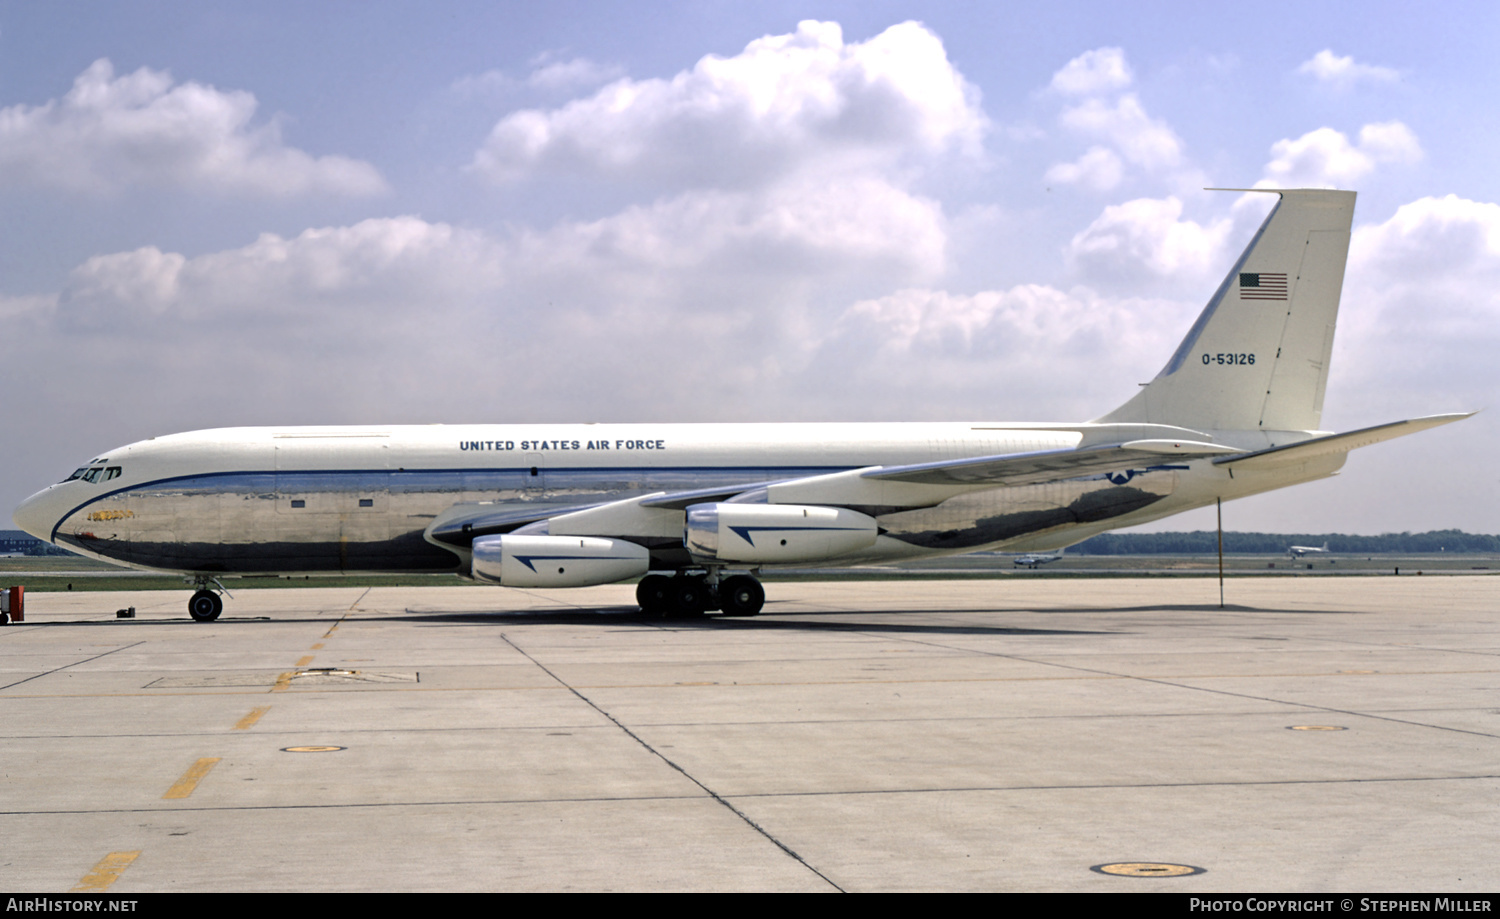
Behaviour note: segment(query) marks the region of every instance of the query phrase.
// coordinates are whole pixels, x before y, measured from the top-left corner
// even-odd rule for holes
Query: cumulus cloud
[[[534,88],[550,91],[566,91],[603,84],[624,76],[623,70],[618,66],[601,64],[582,58],[572,58],[565,60],[555,60],[545,55],[527,78],[527,84]]]
[[[1123,176],[1123,163],[1113,151],[1103,147],[1096,146],[1091,148],[1075,162],[1056,164],[1047,171],[1045,178],[1048,182],[1064,184],[1076,184],[1098,191],[1107,191],[1119,184]]]
[[[532,72],[523,80],[512,77],[500,70],[493,69],[458,79],[450,87],[450,91],[463,96],[480,96],[506,93],[523,87],[546,93],[570,92],[612,81],[624,75],[622,68],[576,57],[563,60],[549,53],[534,59]]]
[[[396,320],[413,304],[472,293],[488,279],[492,284],[497,246],[479,234],[410,217],[370,219],[351,226],[310,229],[290,240],[268,232],[246,247],[191,258],[152,247],[90,258],[73,271],[57,302],[58,319],[73,331],[91,334],[156,336],[173,327],[182,335],[185,325],[264,334],[267,320],[304,327]]]
[[[757,39],[735,57],[708,56],[671,79],[617,80],[590,96],[554,109],[528,109],[510,114],[498,123],[473,161],[473,170],[499,183],[542,172],[661,182],[676,188],[764,183],[796,170],[821,168],[829,172],[957,151],[977,151],[985,125],[975,89],[950,65],[940,39],[916,22],[897,25],[863,43],[846,43],[837,23],[802,22],[795,33]]]
[[[965,295],[935,289],[943,262],[941,213],[932,202],[856,181],[790,190],[773,200],[744,192],[688,193],[598,220],[499,234],[401,216],[309,230],[289,238],[269,233],[241,247],[191,257],[150,247],[87,259],[56,296],[0,300],[14,334],[0,339],[0,381],[65,377],[70,385],[37,392],[37,411],[86,420],[103,409],[84,393],[130,393],[129,435],[217,424],[435,421],[696,420],[1092,417],[1119,402],[1166,357],[1192,309],[1165,301],[1127,301],[1036,285]],[[112,439],[110,424],[87,425],[93,438]]]
[[[1066,109],[1061,116],[1062,123],[1075,131],[1107,140],[1131,163],[1150,169],[1157,169],[1178,165],[1182,156],[1182,142],[1164,121],[1149,117],[1136,94],[1127,94],[1111,103],[1101,99],[1091,99]]]
[[[1075,58],[1054,74],[1050,85],[1053,90],[1070,95],[1094,95],[1124,89],[1133,83],[1133,73],[1126,60],[1123,50],[1117,47],[1107,47],[1089,51]]]
[[[490,69],[481,73],[465,75],[454,81],[449,87],[450,92],[465,97],[494,95],[508,92],[517,86],[519,81],[498,69]]]
[[[1103,297],[1086,288],[1062,289],[1045,285],[1029,284],[971,294],[913,288],[856,303],[844,312],[832,334],[821,343],[814,364],[825,387],[841,387],[861,398],[879,392],[884,409],[896,408],[913,417],[994,417],[998,419],[1084,419],[1104,413],[1133,393],[1135,382],[1146,379],[1168,355],[1192,318],[1192,305],[1177,301]]]
[[[84,71],[64,97],[38,106],[16,105],[0,110],[0,183],[110,192],[131,186],[182,187],[218,192],[285,197],[310,193],[360,196],[383,192],[387,186],[377,170],[368,163],[340,156],[315,157],[283,143],[275,123],[251,127],[258,102],[245,91],[223,91],[193,82],[175,84],[167,73],[146,68],[116,78],[111,62],[101,58]]]
[[[1392,359],[1366,363],[1374,373],[1403,372],[1445,386],[1459,383],[1459,389],[1494,389],[1490,356],[1500,349],[1500,299],[1493,293],[1500,288],[1500,205],[1447,196],[1442,198],[1429,197],[1401,206],[1387,222],[1358,228],[1352,240],[1349,275],[1362,328],[1400,354]]]
[[[0,377],[44,378],[65,367],[77,393],[100,387],[130,390],[145,414],[133,423],[178,428],[200,422],[374,420],[560,420],[587,414],[599,420],[755,418],[774,403],[781,418],[793,414],[828,353],[818,349],[851,301],[939,280],[948,268],[948,222],[939,203],[908,187],[931,165],[976,150],[985,124],[973,91],[948,62],[939,41],[918,24],[899,25],[866,42],[845,44],[838,27],[806,22],[793,34],[760,39],[734,58],[707,58],[669,80],[620,80],[570,104],[516,113],[502,121],[475,166],[492,179],[564,173],[608,180],[634,203],[604,217],[484,231],[403,215],[286,235],[268,233],[243,246],[198,255],[149,246],[87,258],[56,294],[0,303],[28,334],[0,340]],[[575,61],[541,61],[537,83],[601,77]],[[454,90],[498,87],[502,75],[488,74]],[[827,416],[829,402],[806,404],[811,417]]]
[[[1331,371],[1328,415],[1340,426],[1355,426],[1435,413],[1495,408],[1493,357],[1500,349],[1500,301],[1493,292],[1500,287],[1500,205],[1452,196],[1423,198],[1400,207],[1387,221],[1357,227],[1353,235]],[[1411,462],[1429,462],[1449,475],[1463,475],[1481,498],[1493,492],[1494,477],[1482,461],[1465,463],[1453,449],[1484,457],[1495,427],[1488,413],[1457,426],[1443,441],[1414,438],[1403,459],[1383,460],[1373,447],[1361,463],[1391,463],[1391,473],[1409,492],[1426,487],[1412,478]],[[1476,492],[1467,487],[1456,495],[1437,489],[1430,498],[1448,504],[1444,513],[1462,520]],[[1478,507],[1491,508],[1494,502],[1481,500]]]
[[[512,420],[577,417],[578,404],[613,417],[715,418],[722,403],[749,414],[765,403],[735,397],[745,388],[790,386],[809,358],[809,343],[833,325],[850,298],[937,279],[945,267],[945,219],[936,203],[866,176],[782,185],[769,190],[688,192],[594,220],[497,234],[404,216],[315,229],[290,237],[267,233],[243,247],[193,256],[149,247],[93,257],[77,266],[56,296],[0,299],[0,310],[23,332],[0,339],[0,367],[17,379],[49,377],[66,367],[76,387],[88,388],[89,367],[113,369],[108,386],[133,391],[148,414],[216,404],[229,415],[265,404],[297,417],[300,405],[338,406],[344,417],[449,417]]]
[[[1183,159],[1183,142],[1164,121],[1149,116],[1136,92],[1128,92],[1134,77],[1121,48],[1094,49],[1075,58],[1054,74],[1050,88],[1074,99],[1058,116],[1064,128],[1101,142],[1072,163],[1054,164],[1046,174],[1046,181],[1080,185],[1100,192],[1117,186],[1124,176],[1124,163],[1156,173],[1180,166]]]
[[[1183,203],[1176,196],[1160,199],[1142,198],[1107,207],[1089,226],[1074,236],[1067,249],[1070,261],[1085,276],[1096,280],[1126,283],[1149,279],[1172,279],[1185,284],[1197,283],[1225,267],[1225,246],[1234,224],[1227,217],[1204,224],[1182,219]]]
[[[1309,187],[1322,186],[1347,187],[1372,172],[1380,164],[1410,165],[1421,160],[1424,154],[1415,134],[1399,121],[1365,125],[1360,131],[1358,143],[1352,143],[1346,135],[1332,128],[1320,128],[1296,138],[1277,141],[1271,148],[1272,159],[1265,167],[1266,177],[1259,185],[1265,187]]]
[[[1329,49],[1324,49],[1298,67],[1298,73],[1310,76],[1322,83],[1341,90],[1346,90],[1360,83],[1387,84],[1398,82],[1400,78],[1399,71],[1387,67],[1357,63],[1351,56],[1337,56]]]
[[[1458,298],[1465,307],[1482,309],[1486,315],[1499,317],[1500,303],[1494,296],[1493,274],[1500,269],[1500,205],[1473,201],[1450,195],[1442,198],[1429,197],[1401,206],[1391,218],[1382,224],[1361,227],[1357,232],[1352,258],[1359,269],[1379,271],[1387,281],[1411,289],[1434,291],[1437,284],[1448,294],[1466,287],[1472,292],[1483,289],[1485,296]]]

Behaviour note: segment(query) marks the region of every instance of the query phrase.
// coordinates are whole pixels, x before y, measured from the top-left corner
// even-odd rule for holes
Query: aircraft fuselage
[[[467,572],[466,545],[434,539],[428,530],[439,516],[458,506],[546,516],[563,510],[659,492],[744,488],[861,468],[948,461],[966,457],[1071,449],[1092,426],[940,423],[872,424],[439,425],[375,428],[227,428],[161,437],[125,446],[98,458],[74,478],[37,493],[18,510],[15,518],[31,532],[85,554],[141,568],[197,574],[297,574],[351,572]],[[1343,461],[1284,469],[1272,481],[1234,480],[1204,461],[1171,463],[1036,485],[986,488],[948,497],[927,507],[864,507],[879,523],[881,533],[874,546],[827,561],[839,565],[1004,547],[1025,551],[1057,548],[1110,528],[1150,520],[1225,496],[1249,493],[1329,474]],[[659,533],[646,539],[656,570],[688,565],[680,534]]]

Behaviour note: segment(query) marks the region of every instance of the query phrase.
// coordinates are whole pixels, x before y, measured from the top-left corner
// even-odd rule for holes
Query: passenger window
[[[359,507],[373,507],[373,499],[365,498],[359,500]]]
[[[305,499],[293,499],[291,502],[291,508],[305,508]]]

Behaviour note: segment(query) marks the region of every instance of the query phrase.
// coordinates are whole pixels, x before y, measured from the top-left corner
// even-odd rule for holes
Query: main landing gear
[[[710,610],[719,610],[726,617],[745,617],[758,615],[764,605],[765,593],[759,581],[749,574],[736,574],[719,580],[711,575],[671,575],[651,574],[640,580],[637,589],[637,600],[643,612],[671,619],[697,618]]]
[[[198,622],[211,622],[217,620],[223,611],[223,601],[218,592],[209,589],[210,583],[225,593],[227,593],[217,580],[209,578],[198,578],[193,581],[196,591],[188,601],[188,611],[191,618]]]

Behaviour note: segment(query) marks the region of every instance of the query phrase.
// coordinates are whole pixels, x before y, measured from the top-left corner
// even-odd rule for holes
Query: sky
[[[1204,188],[1339,187],[1360,192],[1322,427],[1339,431],[1429,414],[1491,408],[1500,370],[1500,176],[1495,168],[1500,7],[1481,4],[1325,4],[785,2],[324,3],[0,2],[0,506],[9,507],[111,447],[165,433],[231,425],[692,421],[1084,421],[1107,413],[1157,373],[1262,219],[1269,198]],[[1339,477],[1225,505],[1226,529],[1286,532],[1500,531],[1499,428],[1494,413],[1353,453]],[[1211,508],[1157,523],[1151,529],[1213,528]]]

